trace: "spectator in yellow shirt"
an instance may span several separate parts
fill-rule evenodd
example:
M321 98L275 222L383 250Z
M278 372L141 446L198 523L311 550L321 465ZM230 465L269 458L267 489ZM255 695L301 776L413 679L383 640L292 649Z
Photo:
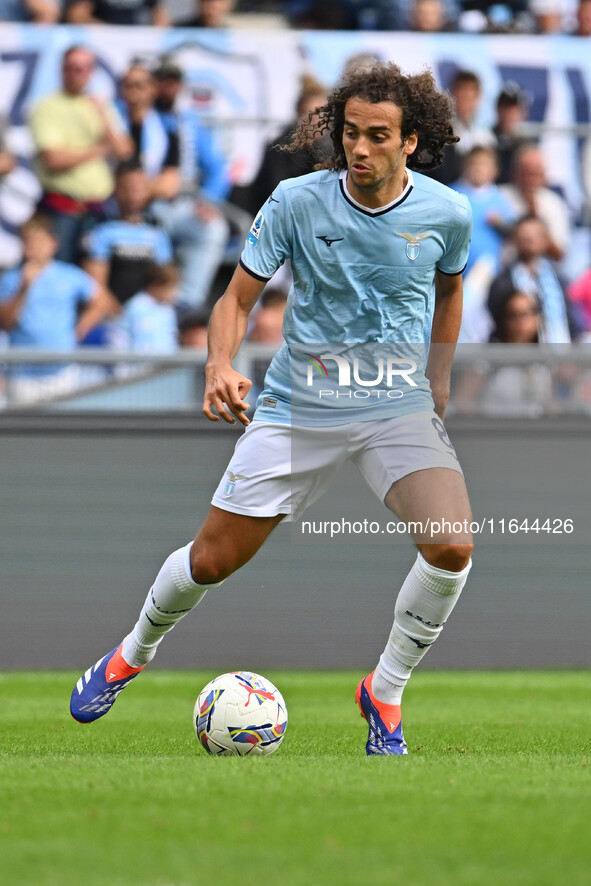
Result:
M95 58L89 49L76 45L65 52L62 62L62 89L40 100L34 108L31 117L32 132L37 151L37 169L43 192L41 204L44 211L52 216L59 247L57 258L63 261L75 262L77 258L80 235L95 219L100 218L104 203L112 194L114 183L109 161L125 159L132 155L133 146L114 108L86 92L94 69Z

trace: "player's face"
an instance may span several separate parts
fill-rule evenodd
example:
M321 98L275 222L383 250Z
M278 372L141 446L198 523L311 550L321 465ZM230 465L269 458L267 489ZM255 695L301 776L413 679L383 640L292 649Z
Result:
M417 139L416 132L403 141L401 134L402 111L398 106L389 101L374 103L358 98L352 98L345 105L345 120L343 132L343 144L348 170L347 183L352 196L364 205L375 208L393 201L403 190L406 178L406 159L416 149Z

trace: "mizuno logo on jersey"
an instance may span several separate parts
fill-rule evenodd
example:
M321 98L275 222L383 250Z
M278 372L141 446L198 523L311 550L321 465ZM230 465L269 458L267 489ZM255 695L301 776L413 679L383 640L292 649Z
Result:
M344 237L338 238L330 238L324 235L318 236L317 234L316 239L320 240L326 244L330 249L333 243L338 242L344 240Z
M421 241L426 238L433 236L432 232L421 233L414 235L410 233L400 233L396 232L396 236L399 236L407 241L406 252L407 257L412 261L416 260L420 253L421 245Z

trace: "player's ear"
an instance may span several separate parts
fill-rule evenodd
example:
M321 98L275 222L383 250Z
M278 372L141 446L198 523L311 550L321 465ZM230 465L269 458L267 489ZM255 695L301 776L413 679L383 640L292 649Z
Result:
M411 155L416 149L418 142L418 135L416 131L414 131L404 139L403 146L403 152L407 155Z

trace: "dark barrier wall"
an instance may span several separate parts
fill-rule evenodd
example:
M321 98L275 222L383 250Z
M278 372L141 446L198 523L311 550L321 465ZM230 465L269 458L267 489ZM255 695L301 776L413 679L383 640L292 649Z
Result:
M1 573L0 668L85 667L111 648L133 624L153 576L169 552L192 538L206 512L210 496L231 454L237 433L226 427L205 427L196 420L146 419L132 425L109 419L78 422L74 416L39 421L14 419L0 427L0 545ZM590 666L591 650L586 631L591 618L589 587L590 547L584 540L589 499L589 434L587 422L570 426L535 423L527 425L493 423L449 426L468 479L475 512L500 518L551 509L547 516L572 514L579 528L578 544L565 536L483 539L477 550L469 583L441 639L424 662L427 667L517 667ZM385 642L392 619L395 594L414 557L411 544L363 535L345 540L318 536L303 540L300 527L280 526L256 559L209 596L163 643L155 666L222 669L279 667L373 667ZM312 519L346 515L385 521L389 516L351 469L341 476L330 496L305 517Z

